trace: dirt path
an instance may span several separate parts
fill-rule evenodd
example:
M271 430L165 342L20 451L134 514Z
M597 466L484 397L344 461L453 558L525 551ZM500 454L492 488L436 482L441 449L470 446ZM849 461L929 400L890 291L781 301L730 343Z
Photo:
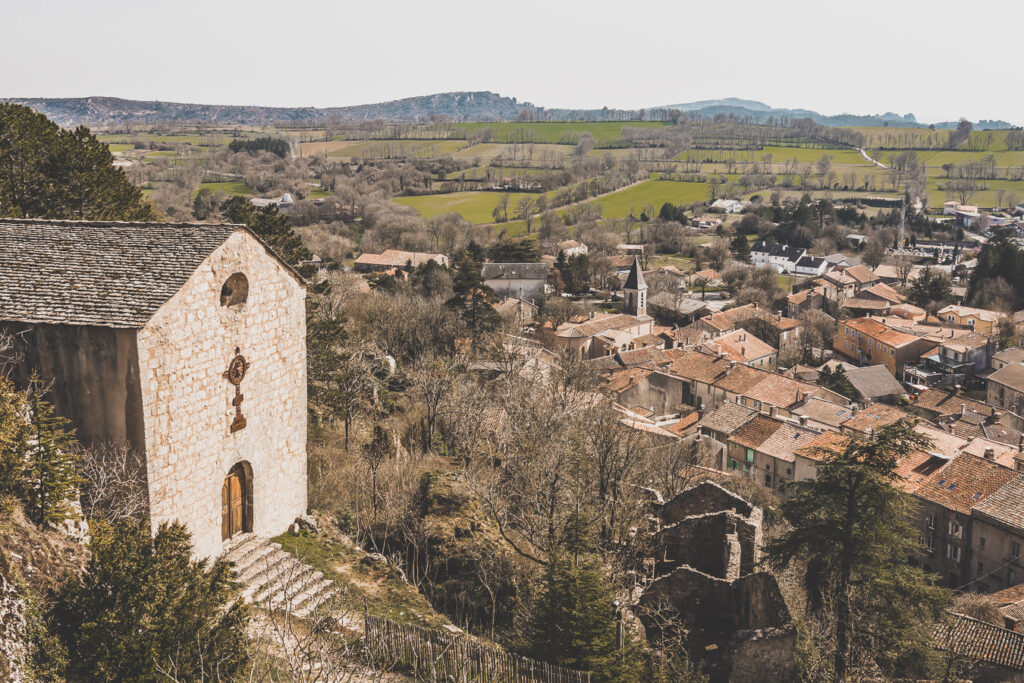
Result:
M863 157L864 159L881 168L888 170L889 167L881 162L869 156L866 151L862 148L857 148L857 149Z

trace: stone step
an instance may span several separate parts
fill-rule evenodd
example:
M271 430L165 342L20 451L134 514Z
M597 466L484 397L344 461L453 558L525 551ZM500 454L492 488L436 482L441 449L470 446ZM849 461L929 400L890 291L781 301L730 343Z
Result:
M295 560L282 551L280 553L287 556L283 558L275 554L271 556L266 564L258 564L252 574L245 581L247 587L242 594L248 599L253 599L267 587L278 581L281 576L294 571L293 564L298 564Z
M264 584L263 588L254 594L253 598L254 602L264 602L280 591L284 590L289 586L301 583L307 574L312 574L314 570L311 567L293 559L290 563L280 563L281 570L275 574L272 580Z
M322 582L329 580L323 579L322 572L314 571L304 575L298 580L290 582L289 585L283 587L268 599L268 605L272 608L283 608L290 605L292 611L314 593Z
M232 564L252 550L266 542L267 541L250 533L246 533L230 541L225 545L225 549L221 558Z
M339 591L332 581L328 580L327 585L323 587L316 593L306 599L304 604L295 608L293 605L293 615L299 618L304 618L310 615L316 609L336 594Z
M235 568L235 575L237 580L248 583L259 574L270 568L275 564L290 557L278 544L267 544L246 556Z

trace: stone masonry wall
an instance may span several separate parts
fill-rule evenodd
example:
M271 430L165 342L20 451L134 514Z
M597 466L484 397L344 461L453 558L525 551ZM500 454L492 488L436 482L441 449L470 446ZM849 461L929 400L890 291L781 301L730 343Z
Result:
M250 463L253 480L253 532L268 536L283 532L294 518L306 511L306 414L305 291L298 281L249 234L240 229L213 252L174 297L166 303L137 335L152 521L153 525L176 519L186 523L192 532L197 556L212 556L221 553L221 489L228 471L238 462ZM237 348L251 365L240 387L245 400L240 404L248 426L232 435L229 430L234 414L235 387L223 376ZM231 307L220 306L222 284L237 271L248 278L247 303Z

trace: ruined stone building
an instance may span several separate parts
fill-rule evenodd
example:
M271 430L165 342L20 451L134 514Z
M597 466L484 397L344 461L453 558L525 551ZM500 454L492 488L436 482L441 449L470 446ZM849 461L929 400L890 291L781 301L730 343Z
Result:
M14 335L21 354L14 378L24 382L33 371L53 383L50 397L59 412L71 420L82 443L127 442L144 456L151 524L180 519L191 530L197 556L218 555L225 541L245 531L267 536L283 532L306 508L306 429L305 288L302 279L242 225L87 222L0 219L0 328Z
M762 511L739 496L708 480L680 493L660 507L661 525L653 544L657 550L655 579L639 597L639 613L647 628L660 628L661 622L651 616L668 610L678 617L686 631L687 648L703 661L712 681L748 681L791 680L795 672L795 631L792 619L773 574L758 569L762 532Z

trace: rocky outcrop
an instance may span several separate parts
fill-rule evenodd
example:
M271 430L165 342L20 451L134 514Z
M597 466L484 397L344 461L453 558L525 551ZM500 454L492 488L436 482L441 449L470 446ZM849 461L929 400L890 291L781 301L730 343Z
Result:
M27 658L25 602L14 582L12 569L4 553L0 550L0 680L17 683L27 680L26 662Z

